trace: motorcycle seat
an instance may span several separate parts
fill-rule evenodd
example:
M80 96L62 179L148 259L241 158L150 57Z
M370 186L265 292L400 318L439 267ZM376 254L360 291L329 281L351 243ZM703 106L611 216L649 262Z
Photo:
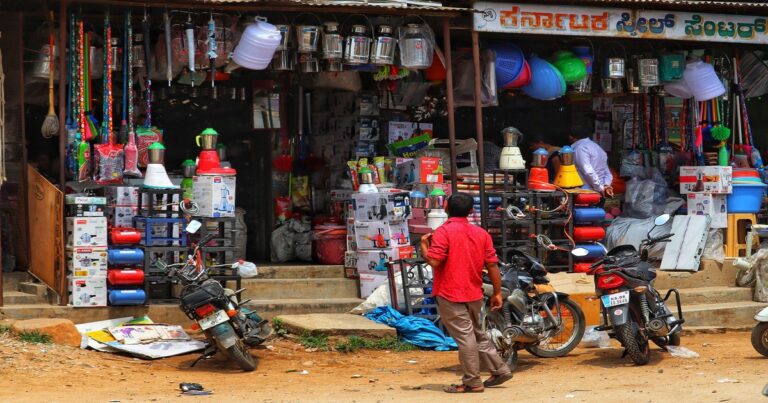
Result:
M641 280L650 282L656 278L655 270L652 270L650 266L647 262L641 262L637 267L625 268L621 271L625 274L630 277Z

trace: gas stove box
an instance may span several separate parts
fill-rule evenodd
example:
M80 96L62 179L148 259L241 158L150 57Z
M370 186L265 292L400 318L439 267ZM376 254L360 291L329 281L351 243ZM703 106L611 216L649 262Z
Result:
M108 298L107 295L107 283L106 276L88 277L74 277L70 276L70 302L72 306L77 308L94 307L106 307Z
M198 205L200 210L199 215L206 217L235 217L235 204L236 176L232 175L201 175L193 177L193 188L194 200Z
M385 249L410 245L410 237L407 222L392 223L382 222L356 222L354 223L355 229L355 242L358 250Z
M107 233L107 217L71 217L66 219L67 240L66 247L98 247L105 248L108 246Z
M402 190L392 189L388 191L383 190L378 193L357 193L353 195L354 220L361 222L374 221L393 222L397 222L405 220L411 215L410 194Z
M67 248L66 253L68 272L75 277L89 277L106 276L108 268L107 248Z

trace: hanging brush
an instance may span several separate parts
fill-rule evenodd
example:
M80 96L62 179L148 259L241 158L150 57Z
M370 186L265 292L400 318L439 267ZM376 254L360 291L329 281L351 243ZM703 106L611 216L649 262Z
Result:
M721 110L720 99L714 100L716 113L715 112L716 121L710 132L712 137L716 140L722 142L729 138L731 134L731 130L727 127L723 125Z
M48 65L49 71L49 110L43 122L41 129L42 136L45 138L50 138L58 134L60 125L59 120L54 110L54 68L55 64L54 57L54 35L53 31L54 23L54 18L53 11L49 12L50 17L49 34L49 61Z

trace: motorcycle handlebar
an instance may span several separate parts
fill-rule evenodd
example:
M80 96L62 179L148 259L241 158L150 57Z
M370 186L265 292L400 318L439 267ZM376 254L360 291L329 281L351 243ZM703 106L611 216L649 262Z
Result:
M654 238L651 239L650 243L656 243L662 241L667 240L673 236L675 235L672 233L658 237Z

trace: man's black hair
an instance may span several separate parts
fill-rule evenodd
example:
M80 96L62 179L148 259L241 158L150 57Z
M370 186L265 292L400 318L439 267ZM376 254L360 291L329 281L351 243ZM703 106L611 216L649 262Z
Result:
M572 136L578 139L588 138L592 136L592 131L590 127L586 126L576 126L571 129Z
M447 212L450 217L467 217L472 210L474 203L474 198L466 193L454 193L448 198L447 205Z

